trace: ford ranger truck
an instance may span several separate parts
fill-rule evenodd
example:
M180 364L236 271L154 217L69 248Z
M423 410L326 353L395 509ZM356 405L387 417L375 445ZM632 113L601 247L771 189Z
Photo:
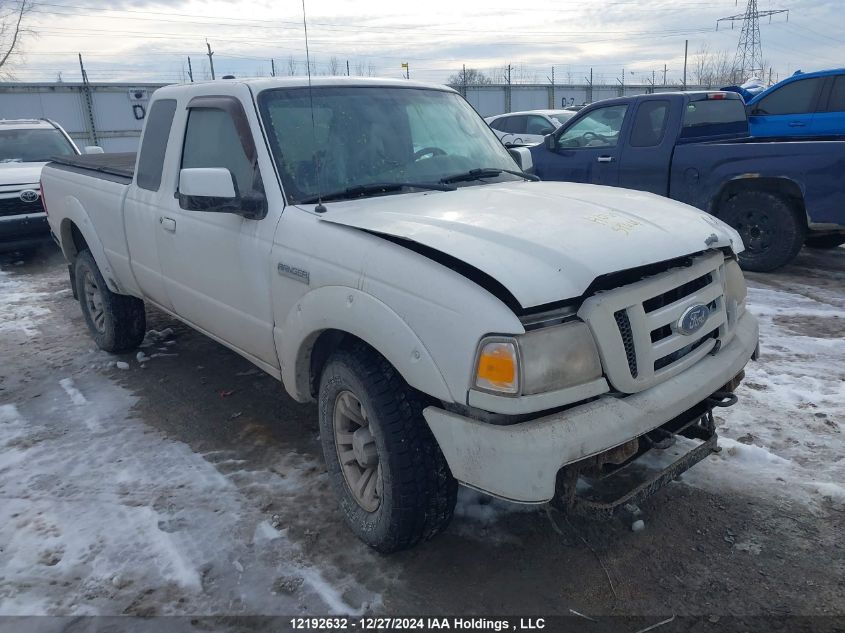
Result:
M139 345L145 334L145 307L160 309L226 346L278 379L296 402L316 401L327 472L349 526L366 543L384 553L407 548L442 531L452 517L459 483L504 499L527 504L557 503L568 510L609 514L623 503L635 502L716 449L712 409L737 401L733 391L758 346L758 323L746 309L746 286L736 258L743 245L736 231L704 212L653 194L582 184L540 182L525 173L469 104L451 88L404 80L321 79L271 79L217 81L161 88L152 99L138 154L63 158L46 166L41 180L51 228L71 268L71 283L92 337L107 352L125 352Z

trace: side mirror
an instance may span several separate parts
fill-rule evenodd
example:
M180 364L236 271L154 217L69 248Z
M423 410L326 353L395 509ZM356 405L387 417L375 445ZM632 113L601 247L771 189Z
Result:
M550 134L544 137L544 144L545 148L551 151L555 151L556 140L554 134Z
M528 173L533 173L533 159L529 148L525 147L513 147L508 150L510 154L522 171Z
M100 154L104 154L104 148L97 146L85 146L83 152L83 153L87 155Z
M188 168L180 170L179 189L180 196L224 199L237 199L237 194L234 179L230 171L225 168Z
M240 195L232 174L227 168L188 168L180 170L179 188L177 194L181 208L188 210L237 214L249 219L260 219L266 216L267 208L265 195L261 192L253 191Z

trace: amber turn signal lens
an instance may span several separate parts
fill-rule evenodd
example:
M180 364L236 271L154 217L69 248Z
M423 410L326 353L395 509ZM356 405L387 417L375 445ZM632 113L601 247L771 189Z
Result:
M483 389L511 394L518 394L518 372L517 355L515 345L510 342L491 342L484 345L479 355L475 385Z

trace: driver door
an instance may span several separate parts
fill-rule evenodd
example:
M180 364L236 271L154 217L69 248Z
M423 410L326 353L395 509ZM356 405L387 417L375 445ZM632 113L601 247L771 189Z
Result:
M552 147L541 153L542 158L535 160L535 173L543 180L575 182L612 186L617 186L619 181L619 160L620 152L619 141L626 120L627 104L616 104L593 109L564 126L552 138Z

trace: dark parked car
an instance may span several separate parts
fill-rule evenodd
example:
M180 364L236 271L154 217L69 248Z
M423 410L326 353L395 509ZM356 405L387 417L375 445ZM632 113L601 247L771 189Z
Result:
M534 171L541 179L599 184L647 191L682 201L712 213L738 229L747 248L739 260L747 270L770 271L791 261L804 244L820 248L835 247L845 242L845 139L770 139L749 137L745 104L735 92L700 92L696 93L660 93L605 100L583 109L560 129L546 137L544 143L529 149Z

